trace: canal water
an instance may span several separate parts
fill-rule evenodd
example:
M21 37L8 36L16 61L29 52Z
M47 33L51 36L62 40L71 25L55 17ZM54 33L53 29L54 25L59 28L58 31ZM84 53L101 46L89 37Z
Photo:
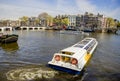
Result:
M59 31L15 31L17 32L12 32L19 35L19 38L17 43L5 44L0 45L0 81L119 81L120 79L120 36L118 35L113 34L97 33L93 33L88 36L89 35L74 35L64 34L60 34ZM62 49L72 45L80 41L86 37L93 37L97 39L99 44L98 44L97 48L93 54L93 55L90 61L86 67L81 74L77 76L62 72L54 70L46 66L46 65L52 58L54 53L55 53Z

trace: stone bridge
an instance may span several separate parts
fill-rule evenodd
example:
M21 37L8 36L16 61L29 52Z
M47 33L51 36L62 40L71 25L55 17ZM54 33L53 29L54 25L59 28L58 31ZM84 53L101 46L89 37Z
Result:
M12 31L14 29L11 27L0 27L0 31L2 32L7 31Z
M21 26L20 29L23 30L42 30L40 29L44 30L48 27L33 27Z

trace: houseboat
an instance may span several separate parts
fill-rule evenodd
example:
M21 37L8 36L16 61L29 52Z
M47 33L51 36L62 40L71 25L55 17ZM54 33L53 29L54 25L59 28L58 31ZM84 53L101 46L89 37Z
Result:
M71 74L80 74L83 69L89 60L93 53L93 52L97 46L98 44L97 40L94 38L86 38L81 41L69 47L64 49L57 53L55 53L52 60L48 62L48 66L54 69L60 70Z

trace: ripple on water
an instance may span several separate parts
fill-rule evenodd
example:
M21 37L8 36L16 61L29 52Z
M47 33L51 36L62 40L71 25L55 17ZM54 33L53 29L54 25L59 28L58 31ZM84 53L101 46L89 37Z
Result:
M32 68L26 69L28 68L24 69L21 69L11 70L8 72L6 74L8 80L32 80L37 79L48 78L52 78L57 74L59 73L57 71L49 70L44 70L40 68Z

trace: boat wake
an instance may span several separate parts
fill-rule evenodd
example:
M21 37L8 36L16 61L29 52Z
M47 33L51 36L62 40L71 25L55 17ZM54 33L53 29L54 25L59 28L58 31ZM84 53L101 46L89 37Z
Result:
M24 80L32 80L46 78L46 79L51 78L53 78L57 73L58 75L58 72L53 70L44 70L41 68L25 68L27 69L20 68L22 69L11 70L6 73L7 79L10 80L15 80L16 81L21 80L19 81Z

